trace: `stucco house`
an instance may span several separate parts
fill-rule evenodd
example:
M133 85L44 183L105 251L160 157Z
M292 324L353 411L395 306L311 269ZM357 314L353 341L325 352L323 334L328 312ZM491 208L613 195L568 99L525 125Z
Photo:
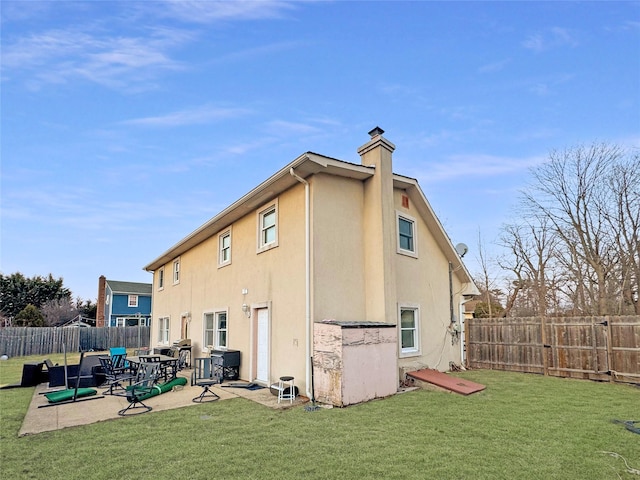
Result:
M110 327L150 325L151 317L152 291L152 284L146 283L108 280L103 276L99 276L96 322L96 327Z
M169 345L180 338L190 338L194 358L227 349L240 352L239 378L270 386L282 375L292 375L301 394L322 402L345 405L396 393L404 370L428 367L447 371L451 362L461 364L463 351L460 340L463 304L468 296L478 293L471 277L415 179L392 173L392 155L395 147L378 127L369 132L371 139L359 149L359 165L310 152L301 155L144 267L153 274L153 303L151 346Z

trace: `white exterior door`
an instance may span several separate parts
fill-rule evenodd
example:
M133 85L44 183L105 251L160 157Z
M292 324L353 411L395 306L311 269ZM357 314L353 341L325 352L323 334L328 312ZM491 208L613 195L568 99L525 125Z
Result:
M269 380L269 312L267 308L262 308L257 310L257 324L256 347L256 380L268 384Z

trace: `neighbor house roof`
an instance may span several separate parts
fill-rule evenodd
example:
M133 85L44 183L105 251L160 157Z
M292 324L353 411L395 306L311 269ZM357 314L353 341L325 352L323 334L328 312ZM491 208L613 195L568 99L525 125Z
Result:
M121 281L106 280L107 285L109 286L113 293L126 294L151 295L152 291L152 283L125 282Z

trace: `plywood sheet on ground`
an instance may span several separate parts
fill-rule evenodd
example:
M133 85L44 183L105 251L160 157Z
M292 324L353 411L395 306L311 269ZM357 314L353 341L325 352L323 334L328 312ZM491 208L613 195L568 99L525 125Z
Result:
M436 385L451 391L465 395L467 395L484 390L486 386L467 380L453 376L431 369L424 369L406 373L407 375L413 378Z

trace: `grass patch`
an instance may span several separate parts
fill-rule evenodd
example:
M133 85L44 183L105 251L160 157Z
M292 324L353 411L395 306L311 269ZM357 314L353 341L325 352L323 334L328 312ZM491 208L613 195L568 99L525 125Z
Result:
M459 376L487 385L487 390L470 396L419 390L347 408L306 412L302 407L278 412L241 398L78 427L21 438L16 437L33 392L33 388L0 390L0 433L3 477L29 479L113 479L137 472L158 479L294 478L317 479L355 478L416 479L602 479L639 478L626 469L623 460L599 452L614 452L624 457L632 468L640 468L640 437L611 420L640 420L640 389L634 386L562 379L532 375L481 370L463 373ZM0 363L0 380L6 384L20 379L8 379L11 365Z

